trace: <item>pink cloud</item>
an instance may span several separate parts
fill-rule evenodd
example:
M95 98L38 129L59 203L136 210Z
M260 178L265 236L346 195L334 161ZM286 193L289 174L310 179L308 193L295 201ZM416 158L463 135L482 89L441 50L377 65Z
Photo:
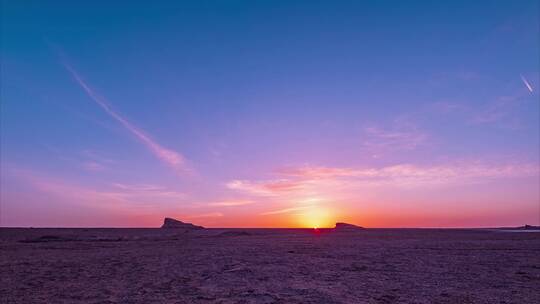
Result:
M212 212L210 213L198 214L187 216L187 218L210 218L223 217L224 215L222 213L218 212Z
M506 179L537 176L539 171L538 166L533 164L498 164L492 165L480 162L474 162L470 163L459 163L429 166L417 166L409 164L403 164L385 167L375 170L374 176L380 183L399 186L410 186L414 187L418 186L437 185L462 184L482 183L494 179Z
M312 206L301 206L297 207L294 207L281 209L267 212L261 213L261 215L272 215L279 214L290 213L298 211L306 210L307 209L312 208Z
M185 200L186 195L180 192L174 191L163 187L114 184L110 187L89 187L75 184L67 180L47 176L43 176L32 171L28 170L14 168L9 171L12 175L24 181L39 191L53 195L70 204L79 204L108 209L128 210L134 210L134 209L150 211L155 208L164 206L169 207Z
M443 186L462 184L472 184L489 182L490 180L534 177L538 176L540 170L538 164L532 163L490 163L479 161L463 161L445 164L426 166L420 166L412 164L400 164L382 167L362 168L347 168L318 166L291 167L277 171L277 174L288 178L279 180L233 181L228 184L229 189L245 192L256 195L267 196L276 196L307 195L317 193L333 192L337 193L348 188L378 187L383 186L408 187Z
M373 147L391 147L408 150L413 149L425 142L427 138L426 134L414 129L404 130L398 130L394 129L392 130L384 129L376 127L369 127L365 129L365 133L369 139L364 143L368 146Z
M352 176L356 175L359 171L349 168L322 167L304 166L306 167L290 167L278 170L277 173L281 175L295 177L307 178L314 179Z
M213 206L228 207L239 206L243 206L251 204L255 203L254 202L249 200L229 200L225 201L222 201L209 203L208 205Z
M273 196L292 192L300 189L304 186L302 182L292 181L284 179L280 180L273 180L261 182L254 182L243 180L234 180L225 184L229 189L241 191L263 196Z

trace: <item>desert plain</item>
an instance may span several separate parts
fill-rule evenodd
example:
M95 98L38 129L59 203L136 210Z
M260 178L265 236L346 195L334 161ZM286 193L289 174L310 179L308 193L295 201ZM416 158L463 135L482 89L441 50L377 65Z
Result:
M540 232L512 232L501 229L365 229L354 231L338 231L331 229L211 229L192 230L171 229L106 229L0 228L0 303L540 303Z

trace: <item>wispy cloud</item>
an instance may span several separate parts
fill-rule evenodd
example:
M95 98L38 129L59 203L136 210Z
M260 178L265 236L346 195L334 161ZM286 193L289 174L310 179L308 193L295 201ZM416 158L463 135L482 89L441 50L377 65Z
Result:
M227 201L223 201L208 203L209 206L230 207L239 206L250 205L248 204L252 204L255 202L248 200L229 200Z
M126 193L130 196L151 197L160 198L183 199L187 196L184 193L176 191L171 190L165 187L157 185L145 184L131 184L113 183L112 186L123 191L119 193Z
M437 113L446 114L458 112L463 112L469 110L469 107L463 104L447 101L437 101L439 102L435 102L428 105L428 110L430 110Z
M413 150L425 144L428 140L428 134L420 129L412 122L400 119L396 119L393 123L391 127L369 126L364 128L363 133L363 137L364 139L362 144L365 150L369 151L374 157L391 152Z
M185 171L186 171L185 159L183 155L175 151L166 148L157 143L140 129L135 126L122 116L116 112L112 110L105 98L97 94L82 78L76 70L69 65L64 63L64 67L69 71L72 76L79 85L95 103L103 109L107 114L118 122L127 130L131 133L155 155L156 157L179 173Z
M106 170L106 167L103 165L97 162L91 161L84 161L81 166L87 171L93 172L97 172Z
M521 79L522 80L524 84L531 93L533 92L533 89L531 85L526 78L522 75L520 75Z
M279 181L282 185L292 185L288 187L278 188L272 187L276 182L275 180L233 181L228 185L230 189L261 196L272 196L285 198L300 197L308 197L315 193L321 194L330 191L337 193L349 188L379 187L384 186L410 188L432 186L442 186L485 183L492 180L534 177L539 175L540 167L534 163L492 163L480 161L463 161L429 166L422 166L411 164L398 164L390 166L363 168L349 168L314 166L307 166L278 170L277 174L284 178Z
M515 96L500 96L497 100L487 106L487 108L482 111L478 114L473 117L471 121L474 124L481 124L494 123L504 119L510 116L515 107L519 102L519 97Z
M300 206L298 207L294 207L281 209L267 212L261 213L261 215L272 215L279 214L290 213L298 211L300 211L312 208L312 206Z
M305 185L301 182L293 181L284 179L280 180L273 180L261 182L255 182L244 180L235 180L231 181L226 184L227 188L234 190L237 190L257 195L264 196L273 196L285 193L290 193L301 189Z
M165 189L166 188L158 185L146 184L131 184L113 183L112 185L117 188L125 190L138 191L161 191Z
M109 170L113 166L114 166L116 162L114 160L101 156L94 152L89 150L84 150L80 153L84 159L80 160L77 160L77 162L85 171L92 172L99 172ZM68 160L72 160L67 157L62 157Z
M187 218L210 218L223 217L224 215L222 213L218 212L210 212L212 213L197 214L188 216Z
M130 210L135 209L139 210L155 211L156 208L170 208L181 202L186 198L185 194L162 187L146 185L113 184L109 186L99 186L91 187L77 184L69 180L43 175L30 170L15 168L10 168L9 173L13 176L24 181L39 191L53 195L70 204L78 204L107 209Z
M117 162L114 160L103 156L99 154L94 151L86 149L86 150L81 151L81 153L80 154L84 156L86 158L99 163L113 164Z
M291 177L297 177L313 179L329 178L342 177L354 176L358 174L358 170L347 168L326 167L316 166L304 166L302 167L289 167L277 170L276 171L278 174Z
M390 183L405 184L409 182L422 183L429 183L465 181L472 179L486 179L505 178L528 177L538 175L539 171L538 165L533 163L499 164L487 163L480 161L465 161L445 164L426 166L420 166L412 164L401 164L377 168L359 169L350 174L352 177L366 179L381 179L386 180Z

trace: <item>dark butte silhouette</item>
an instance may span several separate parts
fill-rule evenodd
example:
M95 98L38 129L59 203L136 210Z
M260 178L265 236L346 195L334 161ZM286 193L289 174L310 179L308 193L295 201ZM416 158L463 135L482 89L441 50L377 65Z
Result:
M171 218L166 217L163 224L160 228L173 228L190 229L194 229L192 230L199 229L204 229L204 227L191 224L192 223L187 223Z
M342 231L355 230L364 229L363 227L351 224L341 222L337 222L334 229Z
M524 226L523 226L515 228L515 229L522 230L540 230L540 226L526 225Z

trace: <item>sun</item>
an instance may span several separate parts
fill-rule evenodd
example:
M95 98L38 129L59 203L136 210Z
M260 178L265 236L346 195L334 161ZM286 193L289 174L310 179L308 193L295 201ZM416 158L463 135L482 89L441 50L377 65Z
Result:
M322 206L311 206L305 210L300 214L298 214L299 218L299 222L301 226L306 227L317 229L324 227L332 227L334 223L333 222L334 216L330 209Z

